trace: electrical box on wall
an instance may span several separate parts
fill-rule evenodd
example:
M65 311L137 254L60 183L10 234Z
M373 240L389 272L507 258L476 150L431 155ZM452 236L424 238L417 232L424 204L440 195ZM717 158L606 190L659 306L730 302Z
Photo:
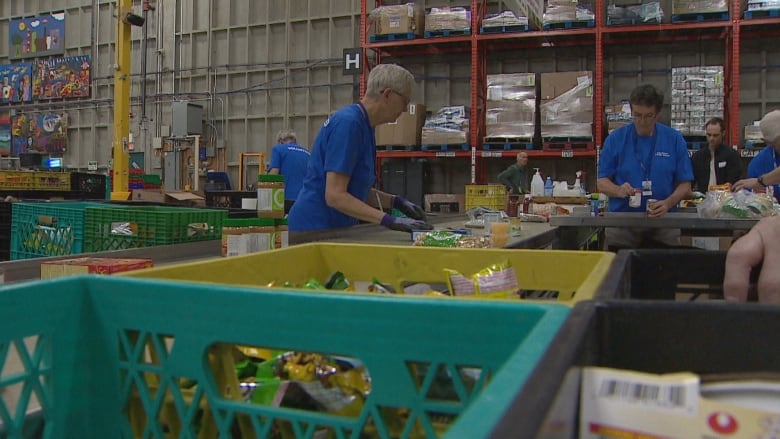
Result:
M171 137L178 138L182 138L191 135L198 135L202 134L202 124L203 107L199 105L193 104L187 101L178 101L172 103L172 114Z

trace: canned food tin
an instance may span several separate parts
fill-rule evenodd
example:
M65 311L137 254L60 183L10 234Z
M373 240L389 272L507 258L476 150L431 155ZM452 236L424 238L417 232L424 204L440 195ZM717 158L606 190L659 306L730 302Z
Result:
M646 211L649 212L651 211L650 205L657 202L659 200L651 198L647 200L646 207Z
M635 190L633 194L629 197L629 206L633 208L637 208L641 206L642 192L639 190Z

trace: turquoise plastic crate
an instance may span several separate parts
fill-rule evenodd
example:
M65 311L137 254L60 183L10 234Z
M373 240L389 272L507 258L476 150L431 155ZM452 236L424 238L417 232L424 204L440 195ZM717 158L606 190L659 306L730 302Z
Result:
M86 209L91 206L102 206L98 203L78 202L22 202L15 203L12 214L11 253L12 260L40 257L67 255L82 253L84 249L84 233Z
M335 438L360 437L368 430L370 437L391 437L385 414L402 408L408 411L408 423L394 437L440 436L431 417L441 413L457 416L463 412L477 413L486 430L500 419L569 313L568 306L488 301L443 301L432 298L395 297L391 300L377 295L285 292L114 277L81 276L0 287L0 371L0 389L6 394L0 401L0 419L10 439L22 439L32 394L42 405L43 438L96 438L165 437L163 424L170 426L168 414L181 421L181 437L195 438L207 425L206 414L210 414L218 437L231 438L231 428L241 428L240 437L268 437L270 430L282 420L298 438L312 438L326 429ZM362 360L371 378L371 390L359 414L355 417L253 404L222 395L240 395L237 389L226 388L208 367L210 347L221 342L338 354ZM420 384L411 376L409 364L429 365L428 371L444 370L453 378L464 367L481 370L480 379L468 387L455 378L456 400L435 399L428 396L434 376L430 372ZM22 367L16 373L7 366L9 346L20 354ZM160 360L153 364L143 353L146 346L157 351ZM141 414L143 424L131 421L129 413ZM6 388L15 386L23 388L17 397ZM184 391L178 386L183 379L193 385ZM161 406L174 411L161 416ZM156 393L149 382L160 382Z
M221 239L222 223L229 213L225 210L168 207L158 206L128 206L120 210L106 207L102 208L90 208L86 218L85 241L85 251L92 252L144 247L208 240Z

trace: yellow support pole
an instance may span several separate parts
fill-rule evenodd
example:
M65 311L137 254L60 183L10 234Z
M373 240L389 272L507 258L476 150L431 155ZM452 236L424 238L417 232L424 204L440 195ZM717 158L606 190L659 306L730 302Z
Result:
M129 183L129 158L128 147L130 104L131 74L131 24L127 22L125 18L127 13L132 11L132 0L117 0L117 28L115 58L116 62L114 80L114 114L113 151L113 189L111 193L111 200L126 200L130 198Z

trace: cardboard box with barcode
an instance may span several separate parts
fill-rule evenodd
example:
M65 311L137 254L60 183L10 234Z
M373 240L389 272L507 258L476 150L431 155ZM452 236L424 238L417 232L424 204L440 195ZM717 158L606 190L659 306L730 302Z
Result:
M686 372L660 375L599 367L588 367L583 370L580 404L580 439L620 438L755 438L774 437L780 426L780 414L767 409L737 405L702 396L699 375Z
M377 126L375 132L377 145L391 145L420 146L422 127L425 121L426 111L425 105L412 103L408 107L406 111L401 114L396 121Z
M373 10L370 15L375 21L375 35L381 35L411 33L422 36L425 29L425 13L424 8L420 5L412 3L405 3L407 4L395 5L381 6Z

